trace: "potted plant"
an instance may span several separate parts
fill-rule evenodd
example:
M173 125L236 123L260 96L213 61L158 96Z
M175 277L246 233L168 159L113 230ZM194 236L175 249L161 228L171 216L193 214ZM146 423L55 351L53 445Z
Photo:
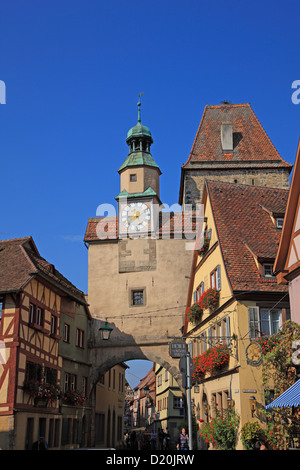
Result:
M260 440L264 441L266 437L264 432L257 421L253 422L246 422L242 428L241 431L241 440L245 450L253 450L254 448L255 443Z

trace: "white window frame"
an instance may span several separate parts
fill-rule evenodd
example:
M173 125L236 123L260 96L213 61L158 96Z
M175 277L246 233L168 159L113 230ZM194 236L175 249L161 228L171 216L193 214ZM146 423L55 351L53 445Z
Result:
M255 306L256 307L249 307L248 310L249 332L250 339L255 339L263 335L269 336L275 334L279 330L282 325L282 310L278 308L277 309L267 308Z
M51 315L51 319L50 334L52 334L52 335L56 333L57 323L57 317L55 315Z
M40 326L43 326L43 309L39 307L37 307L36 312L36 324Z
M276 227L281 230L282 230L284 221L284 218L280 217L276 218Z
M274 276L273 272L274 264L270 263L264 263L263 266L263 275L264 277L273 278ZM271 273L267 272L270 268L271 269Z
M64 323L64 328L63 341L64 341L68 343L70 342L70 325L66 323Z
M173 408L176 409L183 409L184 407L183 397L175 396L173 396Z

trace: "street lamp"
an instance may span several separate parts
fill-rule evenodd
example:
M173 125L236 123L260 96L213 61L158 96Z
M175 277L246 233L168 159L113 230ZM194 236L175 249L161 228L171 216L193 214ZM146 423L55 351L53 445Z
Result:
M148 396L150 391L150 390L148 385L147 384L144 388L145 397L146 396Z
M108 340L110 337L111 333L113 329L112 327L108 326L108 322L106 320L105 323L102 327L99 328L100 336L100 338L103 340Z
M249 399L250 403L251 414L253 418L256 410L256 398L253 396L252 395Z

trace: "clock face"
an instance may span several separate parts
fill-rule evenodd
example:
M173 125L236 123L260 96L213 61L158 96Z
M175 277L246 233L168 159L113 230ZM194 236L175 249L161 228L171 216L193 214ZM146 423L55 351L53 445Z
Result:
M128 229L128 231L134 232L147 231L150 219L150 208L144 203L140 202L138 203L131 203L125 207L122 211L121 216L123 225Z
M257 365L261 362L262 356L262 351L261 347L257 342L253 342L248 345L246 349L246 354L247 362L252 365Z

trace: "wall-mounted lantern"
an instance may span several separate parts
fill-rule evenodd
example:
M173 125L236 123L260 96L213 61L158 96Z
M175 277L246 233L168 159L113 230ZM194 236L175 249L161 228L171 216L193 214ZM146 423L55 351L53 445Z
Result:
M106 320L105 323L102 327L99 328L100 336L100 338L103 340L108 340L110 337L111 333L113 329L112 327L108 326L108 322Z
M249 400L250 402L251 415L253 418L256 410L256 400L255 396L250 396Z

